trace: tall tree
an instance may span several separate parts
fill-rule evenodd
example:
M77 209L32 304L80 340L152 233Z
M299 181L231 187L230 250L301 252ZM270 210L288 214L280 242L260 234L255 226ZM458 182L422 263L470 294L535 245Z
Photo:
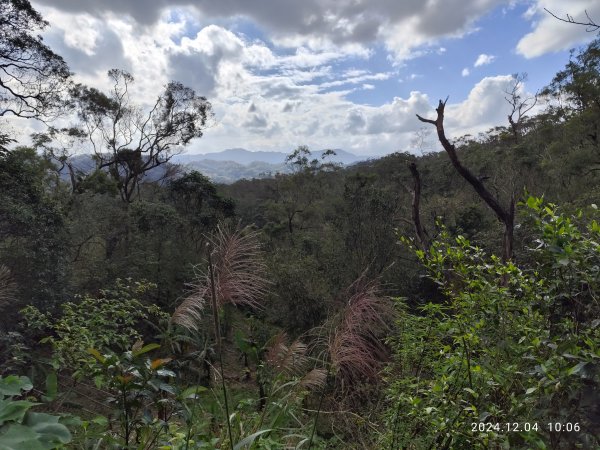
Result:
M28 0L1 0L0 5L0 63L0 116L13 115L28 118L41 118L56 115L64 104L64 95L70 74L67 64L45 44L39 34L48 24L32 6Z
M131 202L140 183L151 170L170 161L173 156L179 153L192 139L201 137L211 114L211 105L205 97L198 96L195 91L177 82L169 82L149 110L145 110L131 101L129 89L134 80L132 75L122 70L112 69L107 73L114 83L109 95L98 90L81 85L76 87L73 92L83 130L87 135L92 146L99 169L107 169L111 176L117 183L122 199L127 202Z
M527 78L527 73L518 73L512 75L512 81L508 88L504 91L506 95L505 99L511 107L511 111L507 118L509 122L514 139L518 141L521 133L524 121L528 112L530 112L535 106L537 102L537 94L533 96L528 96L523 93L523 85Z
M499 221L503 223L504 229L502 256L504 261L512 260L513 252L515 204L514 196L511 196L510 204L507 208L503 207L498 200L483 183L481 179L473 174L467 167L463 165L458 156L456 148L447 138L445 134L444 123L444 112L447 99L444 101L440 100L437 109L436 107L437 116L435 120L423 118L419 115L416 117L422 122L435 125L439 140L450 159L454 168L475 190L481 199L492 209Z
M580 112L590 109L594 109L596 113L600 112L600 38L597 38L589 44L586 48L580 49L576 52L572 49L570 59L564 70L558 72L554 77L550 85L542 90L542 95L552 97L560 102L566 102L568 107Z

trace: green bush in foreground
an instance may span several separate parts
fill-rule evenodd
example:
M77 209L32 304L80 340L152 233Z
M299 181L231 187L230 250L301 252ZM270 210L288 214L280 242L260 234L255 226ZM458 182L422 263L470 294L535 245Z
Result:
M597 448L600 444L597 433L600 428L600 306L598 302L600 287L600 227L597 221L586 217L580 212L573 216L561 214L553 204L544 205L541 199L529 198L526 203L535 234L527 265L523 267L486 254L461 236L453 240L445 233L426 251L416 251L430 278L438 284L446 300L439 304L427 303L418 314L409 313L403 303L399 301L400 316L397 335L392 342L395 352L395 361L388 373L390 406L387 417L389 426L384 438L386 446L411 449L512 448L564 449Z

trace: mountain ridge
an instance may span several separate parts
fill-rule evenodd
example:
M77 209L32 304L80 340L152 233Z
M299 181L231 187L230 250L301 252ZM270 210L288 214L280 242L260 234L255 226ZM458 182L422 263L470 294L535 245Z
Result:
M223 161L229 161L244 165L248 165L255 162L259 162L279 165L285 163L285 160L289 153L273 151L252 151L242 148L230 148L218 152L208 153L180 154L173 157L171 162L182 164L200 160ZM328 161L349 165L367 159L366 157L361 157L350 152L340 149L332 149L336 154L328 159ZM319 159L326 150L325 149L311 152L312 157Z
M241 179L263 178L270 177L278 173L289 173L290 169L285 163L288 154L281 152L258 151L254 152L241 148L233 148L218 152L203 154L184 154L174 155L169 163L181 165L188 171L197 170L216 183L229 184ZM367 159L340 149L335 149L336 155L328 157L327 161L341 164L347 166ZM93 171L96 166L91 154L75 155L70 158L76 170L86 173ZM147 175L146 181L155 181L162 178L165 169L162 165L150 171ZM327 150L311 151L311 158L321 159L322 154ZM61 173L61 177L66 180L69 175L64 167Z

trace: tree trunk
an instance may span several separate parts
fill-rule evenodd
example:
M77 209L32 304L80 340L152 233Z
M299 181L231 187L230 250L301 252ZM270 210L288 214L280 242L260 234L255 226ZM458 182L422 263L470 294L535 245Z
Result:
M462 165L458 157L455 146L450 143L446 137L443 123L445 106L448 99L444 101L440 100L437 109L436 107L437 118L434 120L424 118L417 114L417 118L423 122L435 125L439 140L450 159L452 164L458 173L474 188L477 193L494 212L498 220L504 224L504 229L502 258L505 262L511 260L513 255L513 247L514 215L515 211L514 204L514 196L511 197L511 204L507 210L502 207L499 202L484 185L469 169Z

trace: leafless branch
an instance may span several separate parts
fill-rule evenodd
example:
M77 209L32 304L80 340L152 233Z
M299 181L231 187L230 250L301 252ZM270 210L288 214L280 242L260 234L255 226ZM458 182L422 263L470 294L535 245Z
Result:
M514 219L514 197L511 198L511 203L507 209L503 208L498 201L485 186L480 179L476 176L466 167L459 160L455 146L446 137L443 123L444 117L444 112L448 97L444 101L440 100L437 109L436 107L437 116L436 120L426 119L417 114L417 118L423 122L433 124L436 128L439 140L450 159L452 164L458 173L474 188L477 193L492 210L496 216L504 225L505 230L504 235L502 256L505 261L512 259L513 245Z
M600 25L595 22L589 15L586 9L585 13L587 20L588 18L587 22L582 22L575 20L573 16L566 14L566 18L559 17L546 8L544 8L545 11L558 20L571 24L580 25L586 27L586 31L590 32L594 32L600 30Z

